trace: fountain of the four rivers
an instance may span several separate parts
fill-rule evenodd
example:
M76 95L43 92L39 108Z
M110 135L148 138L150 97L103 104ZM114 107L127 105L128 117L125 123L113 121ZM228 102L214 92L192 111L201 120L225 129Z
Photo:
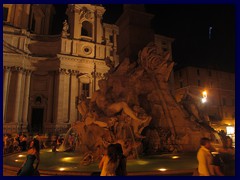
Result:
M199 147L200 138L205 137L209 137L217 146L222 144L216 132L209 126L207 121L198 109L194 105L193 101L182 101L182 103L177 103L168 86L168 81L175 62L169 60L169 53L161 54L157 54L157 48L153 43L149 43L143 50L139 52L138 61L132 63L126 58L115 68L111 61L106 58L106 64L110 68L104 79L99 81L99 89L95 92L90 101L83 96L78 105L78 109L81 115L81 120L74 123L66 134L64 143L55 153L50 150L41 150L41 163L39 169L46 174L55 174L89 175L93 172L98 171L97 164L99 162L109 143L121 143L124 153L128 158L127 171L131 174L138 175L142 174L146 175L163 174L170 170L169 172L183 172L188 169L194 169L196 166L196 152ZM11 166L16 166L23 160L19 154L13 156L11 161L15 161ZM67 152L72 150L68 141L68 135L74 136L74 141L75 147L74 152ZM8 161L4 159L4 163Z

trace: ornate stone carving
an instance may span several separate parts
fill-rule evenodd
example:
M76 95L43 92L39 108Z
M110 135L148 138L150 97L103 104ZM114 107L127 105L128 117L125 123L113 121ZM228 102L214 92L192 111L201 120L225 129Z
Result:
M69 36L70 34L68 32L69 26L67 22L67 21L66 19L63 23L62 36L62 37L66 37L65 38Z
M81 8L83 9L80 9L79 13L80 17L80 21L87 20L93 20L93 14L90 10L85 7Z
M114 68L110 65L110 70L106 78L99 81L99 88L92 96L90 100L82 96L77 106L78 110L81 115L81 121L76 121L72 126L68 134L75 134L81 143L80 151L91 155L94 159L98 159L101 154L105 151L108 144L117 142L122 144L124 154L129 157L136 157L136 148L139 154L144 151L150 153L154 153L160 151L172 152L189 150L195 151L200 139L204 135L209 135L215 132L208 127L203 126L196 121L193 121L183 113L181 106L177 103L172 95L168 86L168 79L173 67L173 62L169 60L169 54L157 54L156 47L154 44L150 44L139 53L139 58L138 62L130 63L129 59L124 59L118 67ZM68 150L73 147L66 147L61 150ZM98 73L94 71L95 77ZM183 148L188 147L188 149Z

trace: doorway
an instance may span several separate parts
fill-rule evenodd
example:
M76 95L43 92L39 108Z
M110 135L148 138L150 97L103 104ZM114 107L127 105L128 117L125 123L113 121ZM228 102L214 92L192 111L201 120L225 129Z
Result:
M43 133L43 119L44 109L42 108L33 108L32 111L32 115L31 128L31 132L34 133Z

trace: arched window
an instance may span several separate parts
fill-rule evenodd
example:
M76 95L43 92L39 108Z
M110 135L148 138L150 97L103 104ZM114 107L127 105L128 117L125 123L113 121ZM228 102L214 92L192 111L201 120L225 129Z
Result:
M92 37L92 24L90 22L86 21L85 20L82 24L81 35L84 36Z
M5 7L3 7L3 21L7 21L8 19L9 12L9 8Z
M33 33L35 30L36 21L34 17L32 19L31 25L31 29L30 29Z

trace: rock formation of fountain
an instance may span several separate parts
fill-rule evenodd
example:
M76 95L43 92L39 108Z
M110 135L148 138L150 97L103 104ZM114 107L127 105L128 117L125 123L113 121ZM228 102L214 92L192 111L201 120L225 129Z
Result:
M199 140L203 137L208 137L216 141L215 131L207 125L204 120L196 116L198 109L189 108L184 104L177 103L168 86L168 81L175 62L169 60L169 53L162 54L158 54L156 47L152 42L139 52L138 62L130 63L129 59L125 59L115 69L110 60L106 59L106 63L110 68L104 79L99 81L100 90L96 91L90 101L83 97L78 105L78 109L82 117L81 121L76 121L72 126L71 131L75 133L76 145L76 149L85 155L85 162L91 162L99 159L106 149L109 143L121 143L126 156L136 158L138 153L144 152L150 154L155 152L166 151L170 152L177 151L196 151L199 146ZM65 150L69 147L65 145Z

